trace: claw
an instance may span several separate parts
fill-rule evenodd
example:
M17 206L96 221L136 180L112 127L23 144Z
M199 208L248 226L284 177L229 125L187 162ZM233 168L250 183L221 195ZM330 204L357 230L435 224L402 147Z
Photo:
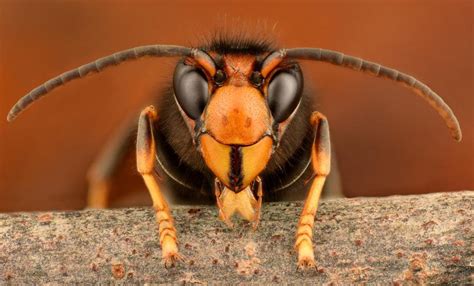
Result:
M314 252L312 243L310 238L308 237L304 237L303 235L303 239L299 240L297 240L297 244L295 246L298 253L298 270L312 269L316 269L316 265L314 257Z
M303 256L298 258L298 270L315 269L317 269L316 264L314 260L314 257L308 256Z
M161 243L162 247L162 260L165 267L168 268L172 267L176 265L178 261L182 261L183 257L179 254L177 244L176 238L172 236L166 235Z
M183 263L184 259L179 253L175 252L176 253L171 253L163 254L162 261L163 264L166 269L174 267L178 264L178 261Z

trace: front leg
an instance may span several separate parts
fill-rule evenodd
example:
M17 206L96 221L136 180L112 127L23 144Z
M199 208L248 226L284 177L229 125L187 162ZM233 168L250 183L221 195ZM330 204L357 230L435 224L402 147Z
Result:
M315 173L315 177L313 181L307 196L298 225L297 230L295 247L298 253L298 268L315 267L314 253L312 241L314 220L318 205L319 200L326 178L330 171L331 152L329 130L328 122L325 116L318 112L314 112L311 116L311 123L315 131L315 137L311 153L312 166Z
M142 112L139 118L137 140L137 167L138 171L142 176L151 196L156 214L156 217L159 228L160 243L162 250L162 256L165 267L173 266L180 257L178 252L176 231L170 211L169 207L160 189L154 174L154 168L156 157L156 145L154 139L154 130L153 123L157 121L157 114L154 106L147 106Z

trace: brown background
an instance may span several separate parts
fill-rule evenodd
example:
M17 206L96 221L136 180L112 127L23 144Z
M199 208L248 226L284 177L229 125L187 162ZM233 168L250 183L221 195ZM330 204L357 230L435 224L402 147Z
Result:
M416 76L442 95L457 114L464 132L462 143L455 143L437 114L406 88L391 82L320 63L307 63L304 70L319 92L320 110L328 116L346 194L350 196L402 194L474 189L474 124L472 36L473 1L331 1L296 2L292 1L234 2L219 1L208 3L193 1L164 2L138 1L0 1L0 117L4 118L17 99L42 82L67 70L116 51L144 44L162 43L187 45L198 44L201 36L230 23L250 23L250 27L266 24L281 44L288 47L307 46L329 48L382 63ZM124 117L134 114L153 99L153 90L168 80L174 60L153 59L129 63L95 76L69 84L37 104L11 125L0 119L0 211L82 208L85 202L86 171L103 144ZM125 188L146 197L140 183L135 187ZM134 174L134 167L130 164L122 173ZM121 205L134 205L132 200Z

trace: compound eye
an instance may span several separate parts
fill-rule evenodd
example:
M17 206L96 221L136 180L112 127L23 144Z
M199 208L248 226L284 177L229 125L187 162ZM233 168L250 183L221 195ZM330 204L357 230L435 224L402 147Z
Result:
M269 83L267 101L273 117L276 122L280 123L287 119L291 115L298 105L301 98L303 83L303 78L299 67L291 70L282 70L275 73Z
M208 81L203 71L193 66L186 65L183 63L179 63L176 68L174 74L173 83L174 93L179 104L188 117L194 120L198 119L202 113L206 105L209 98Z

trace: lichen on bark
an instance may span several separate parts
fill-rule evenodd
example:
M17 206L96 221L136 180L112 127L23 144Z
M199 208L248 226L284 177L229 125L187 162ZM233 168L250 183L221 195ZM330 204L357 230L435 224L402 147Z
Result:
M315 255L318 268L299 272L296 266L296 255L293 248L296 226L302 206L302 202L285 202L264 204L259 228L253 232L251 225L243 222L230 229L217 219L217 209L211 206L173 207L173 213L178 231L180 251L185 258L181 264L171 269L165 269L161 263L161 255L154 215L152 208L142 208L56 212L0 214L0 284L87 283L220 283L232 284L237 283L304 283L319 284L323 283L350 284L369 283L430 284L468 284L473 282L474 245L472 228L474 191L379 198L361 198L328 200L322 202L317 214L314 231Z

